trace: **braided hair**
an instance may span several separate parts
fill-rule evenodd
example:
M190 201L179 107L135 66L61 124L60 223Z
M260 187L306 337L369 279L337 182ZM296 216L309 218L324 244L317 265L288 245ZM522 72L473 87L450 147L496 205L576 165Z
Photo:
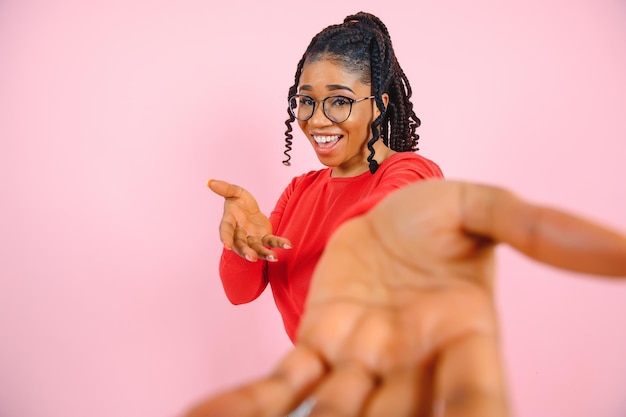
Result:
M414 112L410 99L412 92L408 79L397 61L387 28L379 18L369 13L359 12L344 19L343 23L329 26L317 34L311 41L298 64L293 85L289 88L288 97L296 94L302 70L306 64L321 60L329 60L342 66L351 72L361 73L361 82L371 85L376 104L381 114L371 123L372 138L367 145L370 153L367 159L372 175L378 168L378 162L374 159L375 153L373 145L381 138L385 145L397 152L409 152L418 150L419 135L415 131L420 124L420 120ZM282 164L290 165L293 132L292 123L296 120L288 111L289 117L285 122L287 129L285 133L285 159ZM386 108L382 98L383 93L387 93L390 98Z

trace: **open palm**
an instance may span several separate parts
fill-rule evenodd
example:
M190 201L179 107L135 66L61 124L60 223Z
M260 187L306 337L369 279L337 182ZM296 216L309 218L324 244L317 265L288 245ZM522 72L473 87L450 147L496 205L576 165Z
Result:
M600 226L560 211L527 203L504 189L467 183L433 180L411 185L392 194L368 213L344 223L331 238L315 271L295 347L270 376L214 397L196 407L189 415L195 417L225 416L254 417L284 416L297 407L293 415L390 417L427 416L499 417L509 415L505 380L499 355L498 328L493 296L493 261L495 244L503 241L532 258L562 268L601 275L626 276L626 237Z
M227 249L231 249L241 256L251 261L255 261L259 257L273 261L276 260L276 254L266 247L284 247L289 245L289 240L272 235L272 226L267 216L262 213L255 198L246 190L240 186L217 180L210 180L207 185L214 192L224 198L224 210L222 219L219 226L220 239Z

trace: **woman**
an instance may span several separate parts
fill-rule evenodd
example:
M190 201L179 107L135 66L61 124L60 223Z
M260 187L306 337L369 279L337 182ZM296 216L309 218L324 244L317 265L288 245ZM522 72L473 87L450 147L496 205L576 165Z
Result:
M288 90L288 111L285 164L289 164L292 139L292 124L295 120L311 144L318 158L327 168L307 173L293 179L281 196L269 219L261 213L254 198L243 188L220 181L209 181L209 188L225 198L224 216L220 225L220 237L225 247L220 263L220 274L227 297L234 304L247 303L257 298L270 283L289 338L294 341L313 271L331 234L354 211L363 212L371 208L390 192L420 180L444 177L437 164L415 153L419 137L414 130L421 124L410 101L411 88L408 80L397 61L387 28L376 16L362 12L345 18L342 24L328 26L313 38L297 67L294 85Z

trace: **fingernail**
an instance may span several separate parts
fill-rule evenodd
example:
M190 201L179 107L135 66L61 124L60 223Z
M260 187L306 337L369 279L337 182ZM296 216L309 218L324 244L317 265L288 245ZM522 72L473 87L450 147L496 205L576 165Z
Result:
M276 261L276 258L272 255L270 255L266 257L267 261L274 262Z
M245 255L245 259L251 262L256 262L256 259L249 255Z
M286 249L290 249L293 247L289 244L286 243L282 245L282 248Z

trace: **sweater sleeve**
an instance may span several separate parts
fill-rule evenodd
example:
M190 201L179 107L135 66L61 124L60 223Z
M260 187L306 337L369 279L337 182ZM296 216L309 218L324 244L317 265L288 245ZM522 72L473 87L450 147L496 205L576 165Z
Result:
M219 272L222 284L226 295L229 301L233 304L244 304L253 301L263 292L266 287L268 282L266 276L266 261L260 260L253 262L248 261L231 250L223 249L219 265Z

